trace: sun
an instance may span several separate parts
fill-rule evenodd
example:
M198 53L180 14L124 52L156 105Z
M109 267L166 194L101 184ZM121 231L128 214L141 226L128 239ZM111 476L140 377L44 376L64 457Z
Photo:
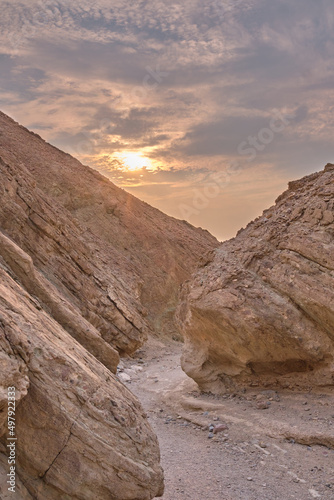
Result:
M145 167L151 168L151 163L149 159L143 156L139 153L131 152L120 153L119 158L122 162L124 164L124 168L127 170L134 171L139 170Z

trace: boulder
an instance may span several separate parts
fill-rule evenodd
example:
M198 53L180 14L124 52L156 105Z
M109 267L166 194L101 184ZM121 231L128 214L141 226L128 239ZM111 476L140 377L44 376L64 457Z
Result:
M0 337L1 359L0 398L1 416L5 410L7 387L16 386L16 449L17 499L56 500L60 499L101 500L147 500L163 494L163 476L159 461L159 449L157 440L138 401L109 370L63 329L47 312L42 309L36 300L12 278L6 265L2 262L0 266ZM0 431L0 478L9 467L4 458L8 434L6 423L2 418ZM1 498L6 498L7 491L6 482L1 482Z
M334 330L334 165L328 164L323 171L289 184L289 189L278 198L275 205L237 234L232 240L222 243L190 281L184 286L178 316L185 338L185 344L182 359L182 367L205 391L222 392L249 385L296 387L333 386Z

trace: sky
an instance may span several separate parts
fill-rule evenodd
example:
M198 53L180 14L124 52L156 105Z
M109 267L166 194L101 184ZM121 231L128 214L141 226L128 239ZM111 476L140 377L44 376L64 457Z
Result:
M329 162L334 162L333 130L334 126L334 0L233 0L131 1L120 0L0 1L0 109L53 144L103 173L119 186L170 215L207 229L221 240L233 237L238 230L270 206L291 180L321 169Z

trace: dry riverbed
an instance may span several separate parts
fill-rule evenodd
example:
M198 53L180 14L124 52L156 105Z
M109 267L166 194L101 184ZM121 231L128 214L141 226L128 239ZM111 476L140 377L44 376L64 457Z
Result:
M245 392L221 396L200 393L196 384L184 374L180 367L181 342L150 339L143 349L136 353L135 357L122 360L118 375L140 399L160 442L162 465L165 471L165 492L162 500L283 500L334 499L334 395L325 390L309 393L264 391L255 387Z

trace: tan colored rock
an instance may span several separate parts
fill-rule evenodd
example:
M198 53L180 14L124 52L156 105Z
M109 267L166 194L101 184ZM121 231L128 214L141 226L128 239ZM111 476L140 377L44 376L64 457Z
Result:
M240 386L265 384L306 387L317 385L334 386L333 368L334 348L334 218L334 165L328 164L324 171L289 184L289 190L279 197L276 204L238 233L236 238L223 243L184 289L179 315L186 339L182 362L183 369L204 389L220 392Z
M13 180L7 181L6 186L19 211L17 221L13 220L12 209L3 211L0 224L21 248L33 257L36 267L44 273L58 286L62 286L80 306L85 317L122 352L133 352L145 339L145 323L141 317L144 312L151 329L159 333L175 334L177 330L174 319L174 313L178 301L180 284L190 276L205 253L218 245L217 240L207 232L166 215L119 188L98 172L83 165L77 160L48 144L37 135L20 126L7 116L0 112L0 155L16 174L21 171L26 179L27 174L36 187L34 193L20 180L17 185ZM112 312L107 300L98 298L94 303L95 294L90 281L100 281L102 290L110 279L113 291L112 296L116 295L114 316L117 311L135 326L127 325L128 333L120 335L116 327L112 332L108 315ZM43 214L39 209L40 201L36 201L36 194L40 189L50 202L43 206ZM77 248L70 235L74 231L82 235L82 242ZM122 285L136 303L130 307L130 298L121 294ZM59 252L69 253L69 259L56 257ZM60 216L55 227L53 214L51 208ZM88 276L84 279L77 277L83 270ZM61 215L61 208L67 211Z
M38 306L35 299L10 277L4 264L0 264L0 339L2 367L0 381L2 396L10 385L17 386L16 428L17 442L17 499L57 500L61 499L100 500L146 500L161 494L163 487L162 471L159 465L159 450L157 441L137 400L118 380L115 376L80 345L49 315ZM3 453L7 438L6 428L1 426L0 479L6 466ZM5 498L6 490L2 481L1 498Z
M0 481L5 475L6 411L7 386L15 385L17 392L17 437L20 444L17 456L17 499L57 500L80 499L146 500L162 494L163 482L157 441L137 400L114 375L120 355L130 354L143 344L149 332L174 334L176 330L174 315L181 282L190 276L202 254L216 246L216 240L206 232L171 218L119 189L101 175L53 147L0 112L0 436ZM8 494L2 489L1 499Z
M17 500L34 500L34 499L25 487L19 477L16 475L16 481L15 493L8 490L8 483L7 485L8 477L8 466L7 453L6 449L4 445L0 444L0 496L1 500L13 500L14 497Z
M98 331L87 321L83 318L78 310L62 297L54 286L34 269L31 257L29 256L13 242L0 232L0 255L13 273L20 281L28 292L38 298L40 302L44 304L50 312L53 318L59 323L83 346L109 369L116 373L119 357L118 352L110 345L105 342Z
M85 237L85 231L70 214L36 187L36 183L32 176L23 166L9 165L0 159L0 228L27 254L32 258L34 267L40 272L53 290L57 289L59 294L66 303L70 303L96 329L100 332L106 343L111 344L120 352L133 352L142 344L147 335L148 327L142 315L142 307L136 297L136 285L133 281L140 278L128 270L127 264L120 259L121 270L109 265L104 245L90 237ZM45 307L49 307L47 294L42 293L39 285L40 292L31 292L37 294ZM23 279L22 272L19 279Z

